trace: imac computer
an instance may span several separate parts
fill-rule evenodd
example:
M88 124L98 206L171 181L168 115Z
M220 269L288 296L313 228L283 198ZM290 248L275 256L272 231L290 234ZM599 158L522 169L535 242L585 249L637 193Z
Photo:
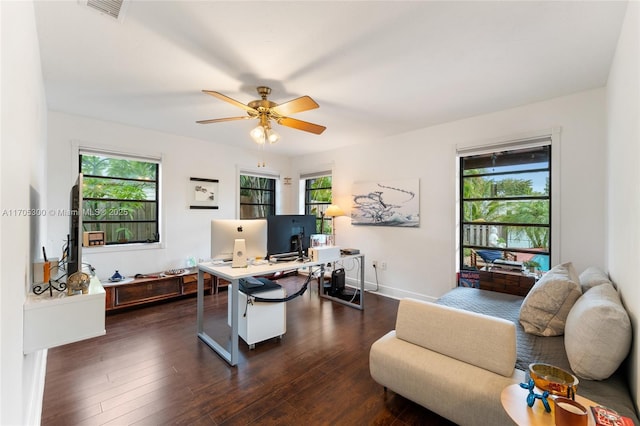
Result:
M297 257L306 255L310 244L310 236L316 233L316 215L273 215L267 217L268 229L268 255L270 259L275 258L284 258Z
M222 219L213 219L211 222L211 256L212 260L223 261L228 261L233 259L234 244L236 239L244 239L247 259L265 258L267 254L267 221L264 219L246 220Z

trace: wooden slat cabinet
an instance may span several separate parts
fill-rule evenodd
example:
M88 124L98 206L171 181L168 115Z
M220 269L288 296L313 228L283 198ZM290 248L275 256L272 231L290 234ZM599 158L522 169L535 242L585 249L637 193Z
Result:
M479 271L479 285L481 289L517 295L525 297L536 281L533 276L524 275L520 273L515 273L503 271Z
M165 275L157 274L157 277L151 277L137 278L131 281L122 283L105 283L104 286L106 292L105 303L106 311L111 311L143 305L159 301L172 299L197 293L197 270L191 269L180 275ZM210 274L205 274L204 287L206 293L213 294L213 280Z
M227 280L215 276L213 277L214 283L214 292L217 293L219 292L221 288L225 288L229 286L230 282Z
M133 283L116 288L115 296L115 302L116 306L120 306L133 304L137 304L141 302L149 302L179 296L180 294L180 279L176 277L169 277L171 278L151 280L139 283Z
M182 276L182 294L184 295L197 293L197 279L198 275L196 271L196 273L192 273ZM212 289L213 279L211 275L205 272L204 277L204 285L205 293L212 293Z

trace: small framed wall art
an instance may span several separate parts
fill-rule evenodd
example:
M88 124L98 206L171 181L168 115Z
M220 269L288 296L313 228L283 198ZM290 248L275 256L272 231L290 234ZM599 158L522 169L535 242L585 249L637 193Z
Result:
M219 181L216 179L210 179L190 177L189 184L189 191L190 209L218 209L218 185Z

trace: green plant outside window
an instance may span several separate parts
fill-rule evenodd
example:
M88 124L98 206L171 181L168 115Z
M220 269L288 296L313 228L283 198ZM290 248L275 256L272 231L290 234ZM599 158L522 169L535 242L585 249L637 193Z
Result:
M276 179L268 177L240 174L240 219L260 219L265 218L270 215L274 215L276 211Z
M322 217L327 208L332 202L332 175L323 176L305 179L305 214L312 214L316 216L316 230L318 233L331 234L331 220L326 220L322 221Z
M81 153L80 158L80 170L84 177L82 211L84 231L105 231L105 244L123 244L159 242L159 197L158 192L159 164L155 162L111 156L104 154L93 154Z
M470 263L472 251L489 256L500 251L500 256L509 260L522 261L526 267L549 270L551 225L550 217L551 209L551 145L544 145L536 147L508 150L486 154L460 157L460 174L461 224L460 235L462 251L461 268L474 267Z

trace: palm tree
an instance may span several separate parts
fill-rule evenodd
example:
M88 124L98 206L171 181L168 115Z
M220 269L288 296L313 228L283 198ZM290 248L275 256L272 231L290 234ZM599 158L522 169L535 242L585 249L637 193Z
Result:
M107 170L109 166L109 159L104 157L87 155L82 155L81 160L81 169L84 174L91 175L95 175L102 176L105 170Z
M253 205L247 206L243 206L243 209L250 208L251 212L241 211L241 217L260 218L265 218L267 215L275 213L270 211L269 204L270 204L266 197L271 191L272 180L268 178L246 175L240 175L240 195L243 203L250 203Z
M465 199L469 200L464 202L464 221L477 221L511 223L549 224L549 210L548 201L542 200L512 201L509 197L544 195L548 194L548 178L547 181L546 194L536 194L533 190L533 185L531 179L521 179L507 178L496 181L485 176L465 178L463 190ZM549 227L503 227L505 234L503 239L508 240L509 233L513 236L526 236L532 247L548 248L549 238ZM499 198L497 199L486 200L482 198ZM474 172L482 174L482 170Z
M107 241L117 241L117 227L133 227L138 226L127 222L136 219L144 219L149 215L155 215L155 211L147 212L145 200L155 200L157 165L153 163L89 155L83 155L81 162L81 171L86 176L83 182L83 206L84 220L104 221L100 224L92 224L92 230L103 230L107 232ZM143 234L149 233L142 228L138 230ZM141 236L135 240L147 238Z
M328 234L332 233L330 221L322 221L322 217L325 209L332 201L332 176L322 176L320 177L308 180L309 184L306 203L311 206L310 209L309 214L314 214L317 219L317 232L323 234Z

